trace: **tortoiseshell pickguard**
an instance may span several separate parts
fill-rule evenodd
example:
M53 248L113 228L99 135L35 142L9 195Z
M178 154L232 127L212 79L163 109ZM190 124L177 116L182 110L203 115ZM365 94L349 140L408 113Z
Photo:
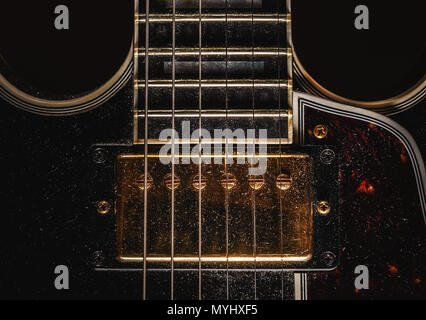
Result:
M308 108L305 112L305 144L332 144L339 148L339 170L340 258L339 267L332 272L320 273L308 273L308 299L373 299L423 298L426 290L425 241L425 223L421 209L413 167L406 149L399 139L384 129L372 124L339 116ZM355 288L354 281L356 277L354 271L357 265L366 265L369 269L369 290L359 290ZM319 123L327 125L329 132L327 138L323 140L316 139L313 134L313 128Z

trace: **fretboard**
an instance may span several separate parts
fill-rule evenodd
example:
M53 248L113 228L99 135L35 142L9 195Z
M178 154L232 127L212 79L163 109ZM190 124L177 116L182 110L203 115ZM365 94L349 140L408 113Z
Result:
M138 12L135 17L135 75L135 143L143 144L145 139L145 117L148 116L148 143L157 143L162 129L174 126L179 133L181 121L192 121L195 128L201 121L203 127L210 131L221 122L223 127L232 129L257 127L261 123L263 127L275 128L268 133L272 143L288 144L292 142L291 96L292 86L291 17L285 1L245 0L206 0L198 1L171 0L167 1L151 1L148 9L145 1L140 1Z

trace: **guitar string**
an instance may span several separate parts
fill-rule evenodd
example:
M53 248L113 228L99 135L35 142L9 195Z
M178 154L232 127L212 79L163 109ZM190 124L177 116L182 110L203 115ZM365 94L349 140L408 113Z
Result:
M257 295L257 269L256 258L257 254L256 239L256 198L255 194L256 190L254 188L252 191L252 205L253 215L252 219L253 229L253 244L254 266L254 297L256 301ZM253 115L252 124L253 129L255 130L255 88L254 83L255 79L254 64L254 4L253 0L252 0L251 7L252 14L251 27L252 57L252 79L253 83L252 88L252 111ZM253 144L253 164L255 157L255 138Z
M145 30L145 109L144 111L145 119L144 130L145 128L144 137L144 219L144 228L143 235L144 233L143 248L144 253L143 268L143 300L147 299L147 256L147 233L148 205L147 207L148 197L147 182L148 176L148 119L149 97L149 50L149 16L150 4L149 0L146 0L146 6L145 11L146 15ZM136 7L139 13L139 6Z
M278 162L278 171L279 169L278 175L282 174L281 173L281 163L282 147L281 143L282 143L281 112L281 92L278 88L278 97L279 119L279 126L278 124L279 132L279 152L280 156ZM281 259L283 256L283 220L282 195L282 191L280 188L279 193L279 197L280 219L280 249ZM279 19L277 19L277 42L278 58L279 56L280 40L281 32L279 24ZM283 266L282 264L281 281L281 299L284 300L284 275ZM279 85L278 87L280 88L281 70L281 61L282 60L278 59L278 67L277 74ZM281 9L279 2L277 2L277 12L279 13Z
M278 174L281 175L282 165L282 125L281 118L282 108L281 91L280 87L281 79L281 61L282 60L278 59L278 80L279 84L278 95L279 117L279 155L280 153L279 162L279 170ZM279 198L280 216L280 249L281 257L283 257L284 244L283 231L283 195L284 191L280 189L279 194L280 200ZM282 262L281 283L281 299L283 300L285 299L284 288L284 266ZM278 44L277 46L279 51L281 40L281 31L279 19L277 21L277 40ZM283 9L278 1L277 6L277 12L279 12Z
M172 179L172 185L171 194L172 200L171 207L171 274L170 280L171 282L170 287L171 293L170 291L171 300L174 300L174 261L175 247L174 249L175 227L175 137L175 94L176 86L175 88L176 76L175 72L176 70L175 60L176 42L176 0L172 0L173 4L172 15L172 98L172 142L171 140L172 146L171 147L172 171L171 175Z
M286 28L287 32L287 45L291 51L293 47L292 38L292 12L291 1L287 0L285 3L287 15L290 17ZM288 56L287 62L288 68L288 80L293 81L293 52L289 52L292 54ZM306 293L304 289L306 284L304 280L306 280L306 275L308 274L301 272L303 273L298 273L305 284L302 287L299 283L298 285L301 286L302 294L302 300L306 300ZM291 110L291 115L293 111L293 99L292 101L293 86L291 85L288 90L289 90L288 101L289 106L289 110ZM288 131L292 133L293 129Z
M199 87L198 91L199 99L199 145L198 154L199 152L198 181L198 230L198 254L199 258L198 267L198 299L202 301L202 266L201 262L202 250L202 186L202 174L201 151L201 134L202 122L201 118L202 106L202 91L201 87L202 73L202 54L201 56L202 44L202 0L199 0L199 55L198 59L199 67Z
M228 174L227 170L228 152L228 141L229 140L225 139L225 178L226 180L225 197L226 235L226 296L228 301L230 299L229 290L229 208L229 204L228 200L229 196L228 183ZM226 0L225 17L225 84L226 82L225 91L225 95L226 115L225 121L226 129L228 129L228 75L228 0Z

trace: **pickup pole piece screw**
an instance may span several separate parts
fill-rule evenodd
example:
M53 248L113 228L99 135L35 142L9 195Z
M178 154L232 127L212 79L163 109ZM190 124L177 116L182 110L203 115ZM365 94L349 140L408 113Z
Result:
M284 173L279 175L276 181L277 188L283 191L285 191L291 188L292 182L292 178L287 174Z
M253 190L257 190L261 189L264 185L265 184L265 180L263 176L259 176L255 175L256 176L250 176L249 179L249 185Z
M237 181L234 175L230 173L227 173L222 175L220 182L223 188L229 190L233 189L236 186L237 182Z
M146 175L142 174L138 176L136 180L136 185L140 190L144 191L145 189L145 176ZM148 190L152 187L153 183L153 178L148 173L147 180L147 190Z
M192 184L193 188L197 191L205 189L207 185L207 179L203 176L202 175L200 180L200 176L197 174L198 175L194 176ZM201 183L200 185L200 181L201 179Z
M174 179L172 179L172 174L167 174L164 178L164 182L166 187L170 190L172 190L172 188L175 190L180 186L181 182L179 177L175 175L174 174Z

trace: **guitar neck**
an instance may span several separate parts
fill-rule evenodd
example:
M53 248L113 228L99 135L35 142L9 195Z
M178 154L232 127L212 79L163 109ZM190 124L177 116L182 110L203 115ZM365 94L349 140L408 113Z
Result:
M184 133L182 127L183 123L190 123L192 128L202 127L211 131L215 128L225 127L232 130L264 127L271 128L268 136L271 144L288 144L292 142L292 112L291 108L292 80L291 18L289 5L282 1L230 1L214 1L210 0L184 1L152 2L149 9L145 1L141 1L135 17L134 84L135 95L134 102L134 141L138 144L145 144L145 133L148 133L147 144L164 143L159 137L163 129L172 127L178 132L175 142L192 141L189 137L183 137Z

